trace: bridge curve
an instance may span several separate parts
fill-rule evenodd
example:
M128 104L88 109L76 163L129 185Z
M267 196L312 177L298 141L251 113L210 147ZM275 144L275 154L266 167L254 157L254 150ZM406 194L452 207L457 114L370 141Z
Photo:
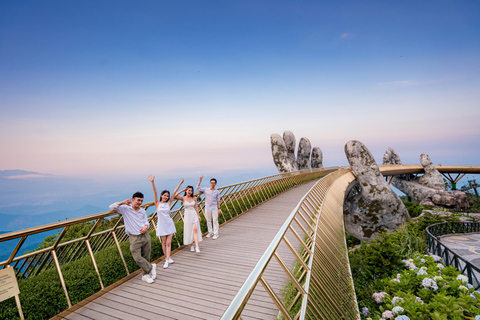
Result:
M273 296L279 295L284 283L280 286L276 285L269 286L270 282L274 283L280 276L286 279L285 274L292 280L292 275L286 269L295 261L303 260L304 275L309 274L306 282L293 283L300 289L296 299L303 295L319 298L318 286L310 293L304 290L304 286L330 276L327 272L335 272L329 267L323 270L312 271L315 264L329 262L325 258L330 253L324 250L329 245L337 245L339 254L345 254L345 240L343 234L342 206L345 190L355 183L355 177L348 169L338 170L333 168L310 170L272 176L246 182L221 188L222 199L227 203L228 214L236 221L227 223L221 230L223 236L215 242L204 242L205 250L200 255L216 251L209 250L210 246L216 245L220 246L222 242L227 242L227 248L218 251L219 255L209 259L207 265L200 265L200 268L207 268L212 264L221 264L220 259L225 258L227 253L242 251L242 246L254 239L253 244L258 245L254 238L258 236L258 231L250 238L245 238L241 241L230 239L226 228L236 228L234 223L242 223L244 217L236 219L240 212L249 211L247 215L260 208L264 205L270 205L271 201L258 205L276 196L272 201L280 199L286 195L285 191L307 180L317 179L326 174L335 171L339 173L334 178L322 179L329 182L316 190L311 189L312 197L308 199L301 219L297 217L295 230L291 232L291 241L282 241L286 244L278 245L279 250L283 246L278 255L284 257L290 255L290 258L279 259L272 253L268 260L275 256L279 263L276 270L270 262L265 269L272 268L272 280L268 279L268 273L264 274L267 281L261 283L267 289L261 293L254 293L252 297L259 295L258 301L252 298L242 303L245 314L241 313L243 318L256 318L259 313L264 318L268 312L273 317L279 312L284 311ZM145 285L140 281L132 282L126 281L129 277L137 281L135 272L129 273L127 265L121 253L120 245L125 239L120 220L110 229L97 232L95 229L101 220L112 215L112 213L103 213L86 217L8 234L0 235L0 243L6 240L18 239L18 243L7 261L0 262L1 267L14 266L16 270L21 270L20 275L24 277L33 274L43 268L53 268L57 270L70 307L71 306L67 289L62 276L62 266L69 261L73 261L79 252L85 256L90 255L100 282L102 289L104 289L100 270L95 263L95 255L104 247L108 245L117 247L129 276L111 286L119 288L119 284L125 282L125 286L134 292L133 296L125 296L119 301L112 301L112 305L117 306L110 311L106 311L99 298L88 307L87 303L107 292L120 295L121 289L103 290L79 304L69 308L67 312L60 314L54 318L77 319L94 319L93 313L101 313L104 319L109 318L122 318L122 314L127 313L129 319L135 317L148 318L152 315L138 315L127 303L128 299L138 300L140 296L150 301L154 309L163 314L166 318L188 318L184 313L179 317L175 313L181 308L188 308L189 302L196 299L198 308L211 310L205 318L217 319L222 312L218 305L227 301L228 294L235 285L241 286L240 274L233 272L229 273L224 269L209 277L226 282L230 287L230 291L226 289L209 290L208 281L204 280L205 288L193 288L189 292L188 298L180 305L175 305L173 301L183 301L177 291L186 284L159 278L160 292L170 292L163 289L160 282L169 283L174 290L171 297L164 301L165 305L175 306L169 311L160 311L159 307L153 305L160 293L153 291L152 287L146 287L148 293L141 295ZM32 253L16 256L27 237L42 231L56 229L60 227L64 228L60 236L53 246ZM93 221L93 227L85 237L65 242L60 239L66 234L70 226L87 221ZM379 166L383 176L412 173L423 173L423 167L411 165L401 166ZM203 270L190 266L182 265L180 256L191 253L179 250L173 257L178 261L165 271L174 273L176 267L184 272L179 272L178 277L187 274L203 273ZM441 173L480 173L480 166L443 166L436 166ZM325 228L331 227L334 218L336 229L343 236L335 238L332 244L331 239L332 234L324 229L312 230L311 225L319 226L322 217L329 218L323 222ZM308 189L309 184L298 186L287 193L302 191L295 196L297 200L290 200L289 204L295 206ZM243 259L238 254L233 258L228 258L228 264L237 264L244 267L244 272L250 271L252 267L246 267L243 262L247 260L248 254ZM305 313L298 313L296 318L315 318L311 312L322 312L316 305L310 305L310 316ZM300 244L304 248L301 259L297 254L292 253L292 247L298 248ZM181 207L174 212L174 219L181 220ZM355 319L359 318L357 310L345 319ZM330 191L331 202L322 202L327 198L325 191ZM302 310L307 310L308 299L303 299ZM208 308L207 301L214 300L216 307ZM155 214L150 217L152 229L155 224ZM75 252L67 256L62 248L69 248L69 252ZM86 309L87 315L79 314L79 309ZM278 209L271 208L265 211L277 213ZM316 241L322 244L319 249L315 250ZM266 220L264 224L276 229ZM112 300L106 296L102 299L108 302ZM24 266L34 265L33 269L24 268ZM199 318L200 314L193 314L193 318ZM314 197L321 201L314 204ZM320 259L318 255L323 253L324 258ZM349 298L355 303L355 296ZM332 188L337 182L341 182L336 187ZM252 229L258 228L258 222ZM289 316L284 314L285 318L294 318ZM287 207L284 202L280 207ZM306 259L311 259L307 266ZM212 290L219 294L212 295ZM253 248L250 242L249 251ZM165 270L159 270L160 275ZM255 287L260 287L258 281ZM82 245L87 248L79 249ZM301 244L303 238L306 242ZM183 280L188 282L188 277Z

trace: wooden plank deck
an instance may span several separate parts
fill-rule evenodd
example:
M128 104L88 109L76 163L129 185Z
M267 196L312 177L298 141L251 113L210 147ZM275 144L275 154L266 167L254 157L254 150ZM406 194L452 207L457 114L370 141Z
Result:
M70 320L115 319L219 319L288 216L306 192L312 187L315 182L309 182L284 193L257 207L220 228L220 236L216 241L206 238L200 243L201 253L190 252L188 248L182 249L171 256L175 263L170 265L167 269L163 269L163 261L157 264L157 278L153 284L147 284L141 280L141 275L136 276L67 315L62 318ZM278 309L259 283L242 315L242 319L274 319L278 313ZM280 298L287 276L276 261L272 261L264 274L264 276ZM293 255L283 242L278 252L288 265L293 266ZM297 246L298 243L291 234L288 239Z

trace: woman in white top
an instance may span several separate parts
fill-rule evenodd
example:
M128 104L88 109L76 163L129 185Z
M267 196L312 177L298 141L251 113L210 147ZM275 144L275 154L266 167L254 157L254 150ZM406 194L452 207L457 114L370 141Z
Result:
M190 244L190 251L200 252L199 244L202 240L202 235L200 225L201 218L198 210L197 199L194 195L193 186L187 186L186 189L179 191L179 193L174 193L174 199L182 200L184 208L184 244L186 245ZM178 195L185 190L184 196ZM195 249L193 244L193 243L195 243Z
M171 250L171 242L173 235L176 231L175 225L170 215L170 208L172 200L169 190L164 190L161 192L160 199L158 199L155 185L154 180L155 177L150 174L147 178L151 181L154 194L154 201L156 208L158 220L157 223L157 229L156 233L157 237L161 237L162 244L162 248L165 256L165 262L163 268L167 268L169 264L174 263L170 256ZM174 195L175 194L183 182L183 178L179 184L174 191Z

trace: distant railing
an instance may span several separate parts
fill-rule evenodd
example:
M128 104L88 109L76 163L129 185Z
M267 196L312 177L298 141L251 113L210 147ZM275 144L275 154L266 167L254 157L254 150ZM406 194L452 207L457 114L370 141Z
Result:
M440 256L443 260L446 266L453 266L466 275L470 284L474 286L476 290L480 288L480 283L479 279L480 275L480 268L453 251L440 240L438 236L450 234L455 234L480 232L480 222L447 222L432 225L426 228L428 250L433 254Z
M50 224L0 235L0 245L6 241L18 239L17 244L6 261L0 262L0 267L14 267L17 279L22 280L34 277L47 270L56 268L69 308L72 304L62 268L72 262L89 255L102 290L104 285L95 254L109 247L115 247L123 262L127 275L130 271L121 248L121 243L129 240L125 231L122 217L114 211L106 212ZM220 222L225 222L279 194L301 183L319 178L337 169L334 167L299 171L274 175L218 188L221 198L222 207ZM60 230L52 245L45 248L17 256L26 240L30 236L53 230ZM64 239L70 229L74 229L79 226L88 228L84 236L66 241ZM172 218L177 222L183 218L183 205L171 212ZM157 218L156 211L148 216L150 224L149 231L153 232L156 228ZM204 196L198 196L199 212L204 213L205 204ZM147 210L151 207L155 208L153 202L142 206ZM178 247L183 240L176 236ZM172 209L179 205L176 201L172 203ZM108 225L105 230L99 230L100 226Z
M318 181L302 199L287 219L223 315L222 320L240 319L242 312L254 291L258 283L261 283L285 319L360 319L349 263L345 239L343 220L343 204L345 191L355 177L347 168L332 173ZM294 286L294 300L287 302L279 298L265 278L264 273L273 258L278 262ZM277 249L284 241L296 259L296 266L289 267L280 256ZM295 238L300 244L300 254L287 237L287 233ZM299 312L293 310L300 305Z

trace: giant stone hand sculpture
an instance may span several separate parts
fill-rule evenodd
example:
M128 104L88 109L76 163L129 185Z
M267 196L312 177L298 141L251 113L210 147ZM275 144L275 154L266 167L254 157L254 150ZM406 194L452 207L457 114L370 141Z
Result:
M423 176L417 177L414 175L401 175L392 177L392 185L410 197L415 202L420 203L420 205L428 205L434 207L442 207L460 209L468 209L468 201L464 192L458 191L446 191L444 182L442 176L426 153L422 153L420 157L420 161L425 173ZM393 148L388 148L383 158L383 165L402 165L399 155L395 152Z
M300 140L298 149L297 158L295 158L295 150L296 140L294 134L288 130L283 133L283 138L278 134L275 133L270 135L273 160L277 168L280 173L289 172L299 170L320 168L324 167L322 163L323 159L322 151L317 147L311 148L311 143L307 138L303 137Z
M380 232L384 231L391 232L410 219L409 214L402 201L399 197L390 187L383 177L373 156L364 144L355 140L351 140L345 146L345 153L353 172L355 173L360 188L359 192L346 198L344 204L344 214L345 228L348 233L361 240L369 241L377 237Z

